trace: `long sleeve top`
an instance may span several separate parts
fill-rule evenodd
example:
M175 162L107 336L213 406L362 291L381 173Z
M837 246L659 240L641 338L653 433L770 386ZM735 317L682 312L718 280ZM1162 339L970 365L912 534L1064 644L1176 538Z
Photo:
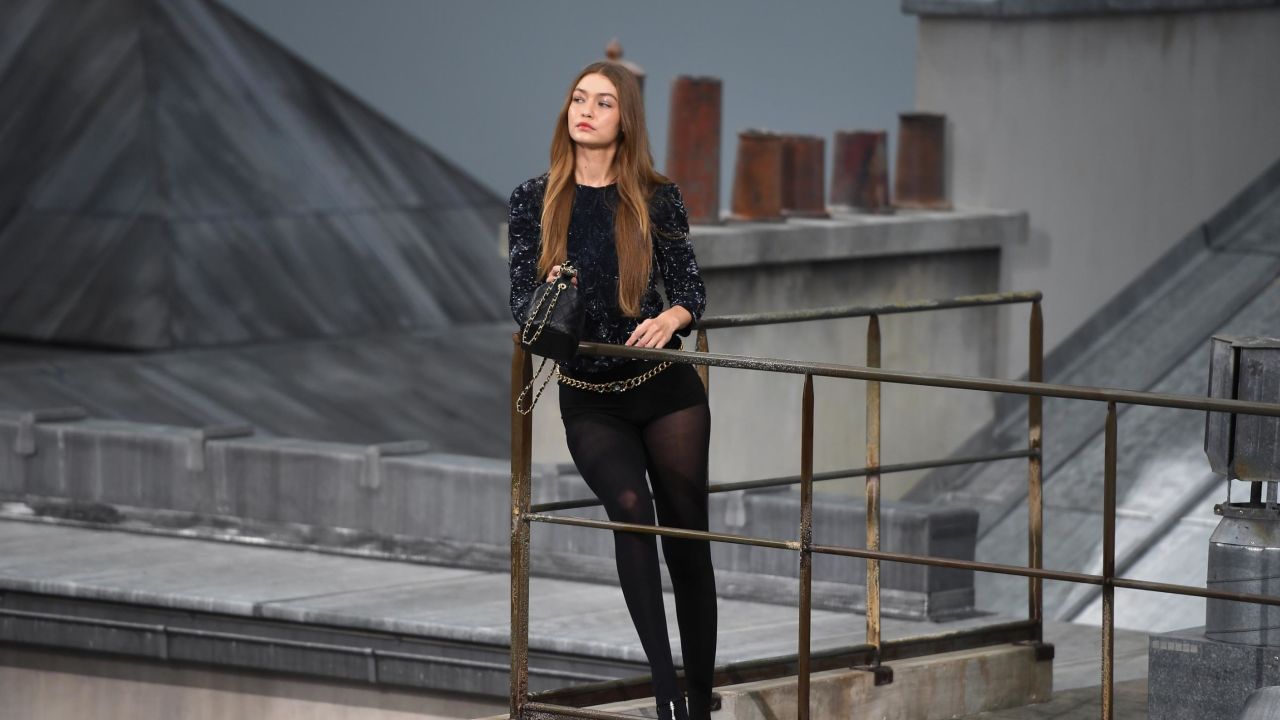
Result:
M623 345L641 321L658 315L664 308L657 286L660 278L669 303L686 308L694 320L676 334L685 337L700 319L705 305L705 289L688 235L687 211L678 187L673 183L657 187L649 203L654 261L647 288L642 297L640 317L626 317L618 306L618 262L614 234L614 213L619 198L615 184L601 187L577 185L568 229L567 256L579 271L578 290L584 302L585 318L584 340ZM509 208L510 305L515 322L523 324L533 291L546 280L539 272L542 201L547 180L545 174L522 183L511 194ZM578 356L561 366L562 373L582 377L616 368L628 361L623 358ZM680 348L680 339L674 335L667 348Z

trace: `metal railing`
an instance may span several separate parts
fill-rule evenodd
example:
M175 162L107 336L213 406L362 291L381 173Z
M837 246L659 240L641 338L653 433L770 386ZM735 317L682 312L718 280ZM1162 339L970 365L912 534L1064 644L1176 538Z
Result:
M797 676L797 718L809 719L809 676L815 669L809 645L813 553L864 559L867 563L866 608L866 644L837 653L842 662L852 657L863 658L863 668L876 674L877 685L892 679L883 659L932 650L937 643L884 643L881 636L879 562L886 561L1022 576L1029 580L1028 620L999 627L1000 632L1039 644L1043 620L1042 581L1048 579L1101 586L1103 590L1102 653L1102 718L1113 718L1114 589L1118 587L1190 596L1280 605L1280 597L1224 591L1138 580L1115 576L1116 454L1116 411L1117 403L1280 417L1280 404L1209 399L1198 397L1043 383L1043 325L1039 292L995 294L877 306L857 306L703 319L697 336L697 352L645 349L585 342L580 344L582 354L689 363L697 365L704 384L709 384L709 367L803 375L800 475L713 485L709 493L799 483L801 514L798 540L793 541L553 515L549 511L596 505L599 501L583 499L531 505L532 416L512 412L511 599L511 665L510 716L517 720L534 713L605 720L629 716L530 699L528 677L529 546L531 523L538 522L775 548L800 553L798 647L796 657L771 659L774 668ZM1028 462L1028 565L1020 566L880 551L880 477L883 473L1025 457ZM1098 575L1043 569L1043 508L1041 450L1043 397L1105 402L1103 573ZM1024 395L1028 397L1028 445L1026 450L987 456L880 466L880 386L881 382ZM1019 381L882 370L879 315L1011 304L1031 303L1028 381ZM710 353L706 329L853 317L868 317L866 366L843 365ZM814 376L866 381L866 467L815 475L813 470ZM815 544L812 540L813 484L816 480L860 476L866 477L866 549ZM532 376L532 361L515 336L511 381L512 403ZM716 686L741 676L728 666L716 669ZM985 644L971 633L954 633L950 643ZM574 695L570 690L538 698L563 700ZM575 698L585 705L591 693Z

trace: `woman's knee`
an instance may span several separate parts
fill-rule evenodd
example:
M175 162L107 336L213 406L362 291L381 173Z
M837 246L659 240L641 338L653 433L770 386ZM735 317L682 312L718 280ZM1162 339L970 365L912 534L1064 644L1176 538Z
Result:
M615 521L651 525L656 522L652 499L647 489L635 488L626 488L616 493L612 501L606 503L606 509L611 519Z

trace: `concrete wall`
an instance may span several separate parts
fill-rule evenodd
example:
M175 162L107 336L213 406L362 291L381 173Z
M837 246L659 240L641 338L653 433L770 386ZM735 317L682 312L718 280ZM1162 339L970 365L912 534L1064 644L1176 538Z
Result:
M194 429L90 419L35 423L0 413L0 518L33 516L181 533L189 536L341 549L349 553L500 571L509 567L510 473L507 461L426 452L419 445L371 446L277 438L205 437ZM974 510L885 502L881 524L885 549L967 559L974 557L978 516ZM886 616L936 619L973 610L973 576L939 568L895 565L882 574ZM538 523L532 528L533 573L608 583L615 576L612 535L592 529ZM727 596L790 604L795 600L795 556L768 549L716 544L712 552ZM787 488L747 496L712 495L709 526L713 531L786 539L797 537L798 497ZM865 568L863 562L825 556L814 563L814 607L849 608L862 602ZM814 511L817 543L858 547L865 537L862 505L845 497L827 496ZM539 464L533 467L533 502L591 497L581 477ZM604 519L603 509L591 508L574 513ZM157 651L164 658L179 656L170 649Z
M311 681L277 675L174 666L101 656L70 655L5 645L0 648L0 697L4 698L4 718L93 718L97 720L133 720L137 718L182 718L186 720L222 720L226 718L252 718L260 720L426 720L478 717L506 711L506 703L456 694L401 691L341 684L331 680Z
M1031 241L1006 253L1000 288L1043 289L1047 351L1121 288L1280 156L1280 9L1235 11L1064 18L1001 19L920 17L917 57L916 108L948 114L950 125L949 189L957 204L1014 208L1029 211ZM1025 352L1015 343L1006 345L999 372L1016 375L1026 371ZM1005 312L1002 338L1025 332L1023 316Z

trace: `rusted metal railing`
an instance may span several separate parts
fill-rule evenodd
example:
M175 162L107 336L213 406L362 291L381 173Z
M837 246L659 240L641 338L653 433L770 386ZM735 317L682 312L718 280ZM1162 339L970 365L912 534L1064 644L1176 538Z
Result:
M1102 718L1113 718L1112 677L1115 587L1280 606L1280 597L1143 581L1115 576L1114 555L1117 426L1117 403L1280 417L1280 404L1261 403L1044 383L1042 379L1042 324L1039 293L1010 293L888 306L853 307L708 319L701 329L860 316L869 317L867 366L856 366L708 353L705 335L699 332L698 352L646 349L582 342L580 353L697 364L705 380L709 366L803 375L800 476L716 485L711 492L797 483L801 486L800 535L795 541L552 515L548 511L597 504L586 499L530 506L532 417L512 412L511 637L511 716L514 720L535 713L602 720L628 716L549 702L531 702L528 689L528 583L530 523L537 522L792 550L800 554L800 622L797 656L773 661L798 676L797 718L809 718L809 673L816 671L809 645L811 562L814 553L867 560L867 644L844 652L843 657L860 657L858 664L876 673L877 684L892 678L882 659L932 647L928 642L911 647L909 640L887 645L880 638L878 562L887 561L1027 577L1029 584L1029 620L992 629L1002 637L1027 632L1038 642L1043 619L1041 582L1046 579L1096 585L1103 587L1102 668ZM882 551L878 546L879 504L878 481L883 473L1009 458L1028 459L1028 566L1019 566ZM1103 575L1042 569L1041 401L1043 397L1106 402ZM1028 399L1028 447L1025 451L962 459L879 467L879 383L887 383L1026 395ZM959 307L979 307L1019 302L1032 302L1029 380L1019 381L879 369L879 315ZM813 377L867 381L867 467L814 475L812 464L814 420ZM865 550L812 543L812 484L818 479L860 476L867 478L868 538ZM511 393L513 400L532 375L531 360L515 340ZM723 666L716 671L717 684L733 675ZM751 679L761 679L759 667ZM580 694L581 703L591 694Z
M702 319L696 337L696 351L709 352L707 330L864 317L868 318L866 345L868 367L880 367L881 350L879 316L1024 303L1032 304L1031 366L1036 369L1041 361L1038 348L1042 346L1035 320L1039 315L1041 293L1033 291L986 294L873 305L856 305L711 317ZM812 482L842 478L865 477L867 546L872 550L879 550L880 476L885 474L1019 458L1038 460L1038 449L971 457L916 462L880 467L880 382L867 382L866 425L866 467L812 474L812 417L808 417L809 449L802 452L802 467L808 464L808 474L716 484L709 488L710 493L797 484L809 487L809 499L803 502L801 528L801 537L811 537ZM892 671L882 664L879 561L867 560L866 633L868 653L862 653L859 648L847 648L844 655L862 658L856 665L874 673L876 685L891 681ZM599 499L577 499L529 505L526 510L534 521L559 522L543 512L601 505ZM807 628L811 599L811 553L801 549L801 628ZM796 655L794 668L790 657L773 661L773 676L795 672L801 662L807 662L807 651ZM1038 643L1042 636L1038 619L1023 628L1027 633L1019 640ZM517 604L517 595L527 598L527 584L518 587L513 577L513 612ZM542 695L559 699L582 696L566 689ZM709 392L709 365L699 364L696 369ZM532 432L528 417L518 424L513 416L513 431ZM513 465L513 511L519 506L514 479L520 475ZM513 553L517 542L523 542L527 553L527 535L513 534ZM807 671L801 681L801 693L807 698ZM1029 471L1029 482L1038 483L1039 476ZM615 684L605 683L617 692L630 697ZM626 688L638 692L639 681ZM756 668L757 677L770 671ZM598 698L599 694L588 689L589 697ZM812 395L811 378L805 393ZM517 456L513 434L513 463ZM522 560L527 575L528 556ZM527 676L523 682L527 696Z

